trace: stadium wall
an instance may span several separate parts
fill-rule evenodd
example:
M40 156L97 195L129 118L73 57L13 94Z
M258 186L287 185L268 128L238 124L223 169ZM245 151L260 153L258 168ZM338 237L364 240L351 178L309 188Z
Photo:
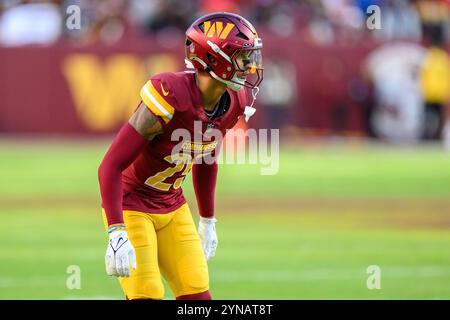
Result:
M127 119L139 102L139 90L149 76L158 72L183 70L184 48L180 46L171 46L146 38L110 46L75 46L71 43L61 42L51 46L0 47L0 133L86 134L113 132ZM364 117L366 97L360 95L368 89L361 76L361 66L367 53L375 46L371 43L362 43L347 45L320 46L309 43L301 37L294 39L271 35L265 36L264 48L265 80L257 103L258 111L250 122L253 127L270 127L293 126L318 130L338 130L358 132L364 134L367 130Z

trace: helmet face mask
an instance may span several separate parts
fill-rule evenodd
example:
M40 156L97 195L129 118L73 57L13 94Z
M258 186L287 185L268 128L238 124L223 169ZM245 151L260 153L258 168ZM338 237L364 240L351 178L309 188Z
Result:
M255 88L260 84L263 78L262 55L261 51L262 45L262 41L257 34L255 29L247 20L236 14L221 12L204 16L198 19L190 26L186 32L186 59L191 67L202 70L205 70L215 79L226 84L230 88L237 91L243 87Z
M246 87L253 88L259 86L263 78L262 55L261 49L241 49L243 50L236 51L232 59L234 66L236 70L234 75L231 80Z

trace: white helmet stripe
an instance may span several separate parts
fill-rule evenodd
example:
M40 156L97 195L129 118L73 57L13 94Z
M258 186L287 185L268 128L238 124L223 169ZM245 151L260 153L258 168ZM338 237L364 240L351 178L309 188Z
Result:
M195 69L195 67L190 60L186 59L184 59L186 67L186 68L191 69Z
M212 50L218 53L223 57L229 62L232 63L232 61L230 57L215 44L209 40L207 40L207 44L212 48Z

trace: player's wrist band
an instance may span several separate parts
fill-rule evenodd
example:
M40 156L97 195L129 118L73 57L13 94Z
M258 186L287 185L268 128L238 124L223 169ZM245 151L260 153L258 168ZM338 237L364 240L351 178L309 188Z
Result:
M200 220L204 222L205 223L209 224L213 224L217 222L217 219L213 216L211 217L200 217Z
M123 224L115 224L117 225L113 225L109 226L108 230L108 234L112 233L114 231L121 230L125 230L125 225Z

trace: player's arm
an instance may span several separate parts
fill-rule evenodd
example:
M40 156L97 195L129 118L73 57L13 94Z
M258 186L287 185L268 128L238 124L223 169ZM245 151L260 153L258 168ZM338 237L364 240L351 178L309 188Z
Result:
M193 179L193 183L200 215L199 226L198 230L205 256L207 260L211 259L214 255L218 244L218 240L215 228L216 221L214 214L214 199L218 170L218 166L216 162L209 164L203 161L200 163L194 164L192 169Z
M120 130L111 145L99 167L98 176L102 200L102 205L105 211L109 226L123 224L122 207L122 196L121 173L133 162L146 146L150 140L162 132L162 127L156 116L155 117L142 102L130 119Z
M129 121L129 124L147 140L150 141L156 136L163 133L163 129L161 124L157 117L153 114L142 101L135 113L132 116Z
M109 243L105 259L107 274L117 276L130 276L129 262L135 269L135 256L134 249L128 238L125 228L122 211L122 187L121 174L137 157L154 137L162 132L162 126L157 118L142 102L138 108L127 123L122 127L112 143L101 163L98 170L98 177L102 202L102 206L106 215L108 223Z

